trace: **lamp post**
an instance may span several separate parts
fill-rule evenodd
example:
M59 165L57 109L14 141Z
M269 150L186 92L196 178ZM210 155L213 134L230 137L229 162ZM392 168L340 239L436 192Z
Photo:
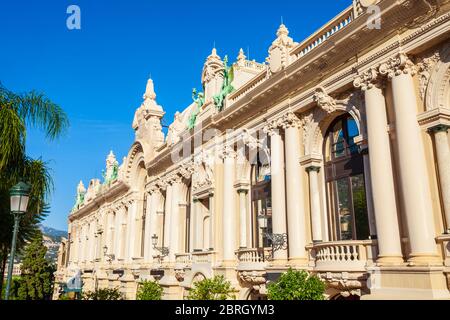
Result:
M108 247L105 245L103 248L103 252L105 257L107 257L107 261L110 263L112 263L113 260L115 260L115 254L108 254Z
M14 227L13 234L11 251L10 256L8 267L8 271L6 288L5 293L5 300L9 300L9 294L11 285L12 275L16 245L18 231L19 227L19 223L22 216L26 213L29 200L29 196L31 188L29 185L23 182L20 182L10 189L10 207L11 213L14 217Z
M167 257L169 254L169 248L165 247L157 247L158 241L158 237L155 233L152 237L152 241L153 249L159 251L160 253L160 259L163 258Z
M268 222L269 216L264 214L261 214L257 216L259 225L262 230L263 234L263 236L271 241L272 247L272 256L275 251L284 250L288 249L287 248L288 241L288 237L286 233L280 234L269 233L267 230L268 230Z

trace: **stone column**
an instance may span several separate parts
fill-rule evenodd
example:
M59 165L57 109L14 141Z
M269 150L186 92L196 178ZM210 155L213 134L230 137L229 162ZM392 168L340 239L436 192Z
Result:
M392 85L394 112L396 121L395 125L396 139L399 157L399 164L400 182L403 198L411 250L409 262L412 264L427 265L438 263L433 216L433 211L426 164L424 147L420 129L417 118L417 99L412 74L414 70L414 65L405 54L400 54L396 57L391 59L386 63L380 66L380 73L388 76L391 81Z
M271 158L271 181L272 213L272 227L273 233L279 235L287 233L286 208L286 202L284 156L284 149L282 137L277 126L272 123L269 128L265 131L269 133L271 138L270 142ZM274 260L275 264L280 263L285 260L287 260L287 250L281 249L274 252Z
M322 218L320 202L320 192L319 187L318 174L320 171L320 166L309 165L306 169L309 175L310 197L311 219L312 234L312 238L314 243L323 242L322 229Z
M170 238L171 218L172 196L172 186L169 184L166 189L165 205L164 214L164 230L163 239L160 239L160 243L162 243L164 247L169 247L170 245Z
M235 197L234 181L235 173L235 162L236 154L232 147L226 146L223 151L222 156L224 160L223 173L223 227L223 258L224 262L230 262L235 260L235 250L237 249L236 236L236 228Z
M439 178L439 183L440 181L442 199L446 222L446 233L450 235L450 154L449 141L448 134L449 126L441 125L437 125L437 126L430 128L429 131L434 137L437 161L438 162Z
M144 262L148 263L152 262L153 251L153 247L151 238L153 234L155 234L154 230L153 230L156 223L156 212L154 212L155 204L155 199L154 195L155 191L153 188L147 195L147 202L145 224L145 232L143 242L144 240Z
M288 234L289 260L295 262L305 264L307 263L306 242L306 229L305 208L303 176L300 165L300 149L299 120L295 114L291 112L284 117L283 126L285 130L286 175L286 187Z
M138 233L136 229L136 223L138 211L138 204L141 202L136 199L132 199L134 200L129 201L128 208L128 216L127 239L126 239L128 243L127 248L127 252L126 257L129 262L132 258L136 257L136 246Z
M122 241L125 241L125 239L121 239L124 237L122 228L124 213L125 208L122 206L116 208L116 212L115 231L115 237L114 241L115 255L116 259L119 259L123 257L122 247L121 245Z
M201 232L200 215L201 214L200 209L201 203L200 205L200 200L194 197L193 201L191 213L192 225L192 231L193 245L192 250L198 252L198 251L202 251L201 242L201 236L199 236L203 233Z
M181 187L181 178L176 177L173 181L172 188L171 215L170 222L170 230L169 257L170 261L175 261L175 255L181 253L180 246L180 222L179 194Z
M240 241L240 248L246 248L247 246L247 198L248 190L244 189L240 189L239 191L238 189L239 196L239 200L240 210L239 215L240 233L239 231L240 237L239 236Z
M114 216L114 212L109 210L108 214L107 223L107 227L105 228L105 232L107 232L107 243L106 245L108 249L106 254L112 254L115 252L114 243L114 236L115 228L114 223L115 225Z
M355 79L354 85L364 91L367 123L368 142L370 147L370 152L368 155L370 163L371 191L373 193L368 195L374 199L374 207L376 219L376 225L379 253L378 264L398 264L403 262L401 247L394 183L388 126L385 99L382 87L382 83L379 79L377 71L372 69Z
M215 245L215 238L214 240L215 234L215 230L214 232L215 224L215 207L214 203L215 201L215 197L213 193L212 192L209 196L209 209L210 221L209 228L210 226L209 235L209 249L210 251L214 251Z

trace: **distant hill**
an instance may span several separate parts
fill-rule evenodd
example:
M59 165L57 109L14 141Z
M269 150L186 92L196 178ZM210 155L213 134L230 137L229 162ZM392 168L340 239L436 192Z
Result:
M68 235L66 231L57 230L53 228L41 225L40 228L43 234L48 237L53 239L54 241L61 242L61 238L67 238Z
M40 228L43 234L44 241L44 245L46 246L48 250L46 256L50 259L55 263L57 262L57 259L59 247L63 237L67 239L68 235L66 231L57 230L53 228L41 225Z

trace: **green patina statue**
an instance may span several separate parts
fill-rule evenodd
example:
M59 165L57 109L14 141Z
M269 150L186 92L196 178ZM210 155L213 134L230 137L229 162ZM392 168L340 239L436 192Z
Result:
M220 93L214 96L213 99L216 107L219 112L223 110L224 106L224 103L226 96L234 91L234 86L233 88L232 83L234 79L234 71L233 66L228 67L228 56L224 56L224 64L223 77L224 79L222 87Z
M188 123L188 129L190 130L194 128L196 124L197 117L201 110L201 109L205 102L205 98L203 92L197 93L197 90L194 88L192 92L192 98L193 100L196 104L196 109L194 110L189 118Z
M72 212L78 209L84 202L86 191L81 181L77 188L76 202L72 210Z
M118 177L118 163L113 163L110 170L102 171L102 175L104 180L104 184L108 184L117 179Z

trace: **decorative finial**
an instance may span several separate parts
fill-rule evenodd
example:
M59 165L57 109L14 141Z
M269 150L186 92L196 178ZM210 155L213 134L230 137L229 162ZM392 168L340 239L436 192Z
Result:
M284 35L287 36L289 35L289 31L286 26L282 23L279 28L277 32L277 36L280 37Z
M84 185L81 179L77 187L77 192L80 194L85 192L86 190Z
M156 98L156 94L154 90L154 86L153 81L150 77L147 82L146 89L145 93L143 98L146 99L155 100Z
M237 58L238 61L245 61L247 57L245 56L244 52L245 51L241 48L239 52L239 54Z

